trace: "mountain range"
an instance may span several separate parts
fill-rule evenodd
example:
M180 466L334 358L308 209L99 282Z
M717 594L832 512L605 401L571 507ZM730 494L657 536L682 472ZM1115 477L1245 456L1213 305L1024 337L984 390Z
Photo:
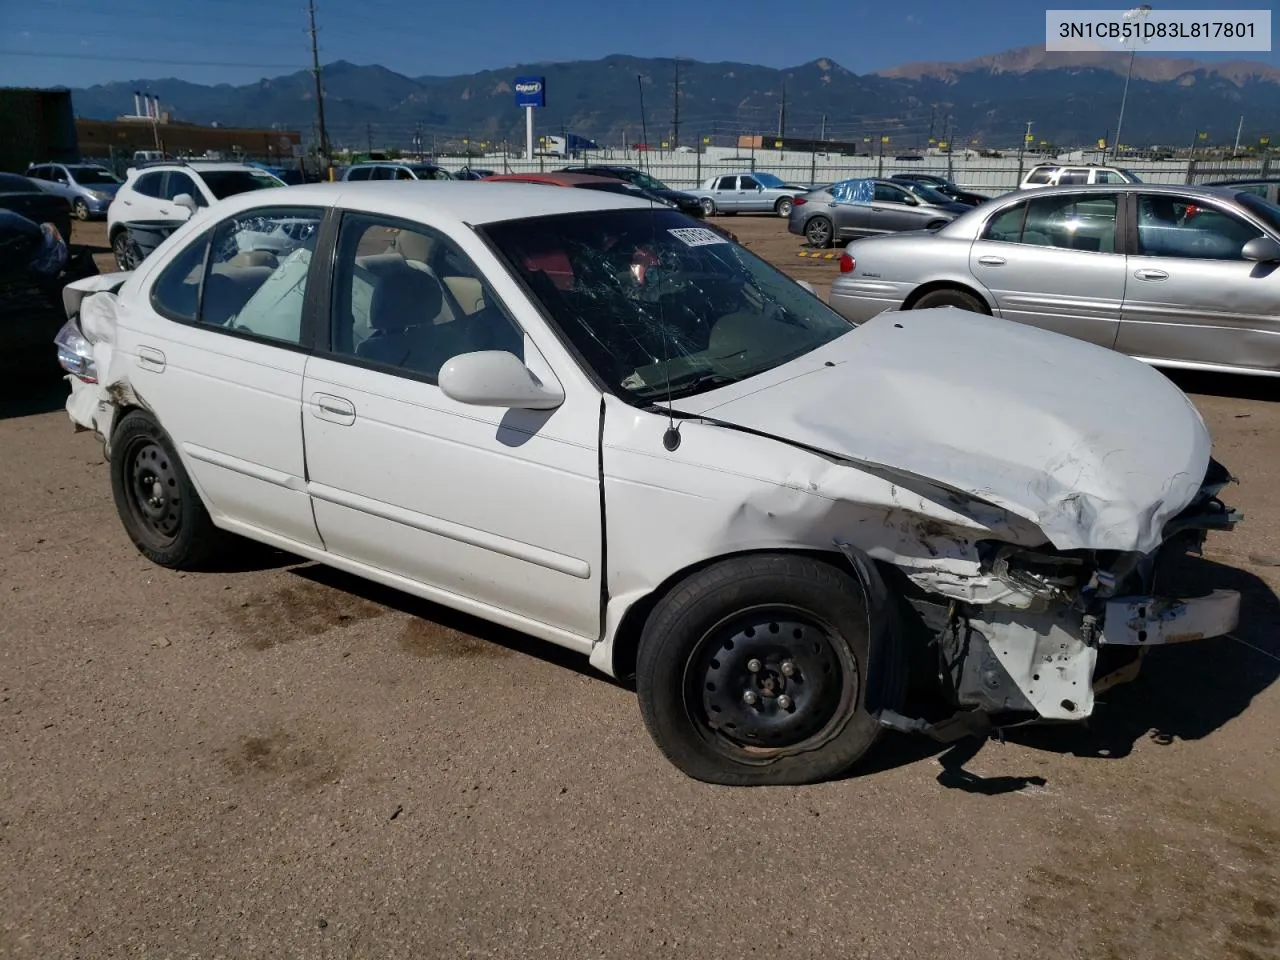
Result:
M1113 134L1129 62L1126 54L1101 52L1059 53L1028 47L963 62L911 64L861 76L825 57L785 70L740 63L610 56L599 60L524 64L462 76L405 76L380 66L337 61L322 68L329 139L339 146L406 147L420 134L427 149L469 137L472 143L523 140L523 114L514 106L513 79L526 74L546 77L547 105L536 118L541 133L568 131L609 143L669 140L727 143L742 132L776 136L781 122L786 136L861 141L889 135L895 147L922 145L930 136L1001 147L1018 142L1031 120L1035 137L1059 144L1082 144ZM1280 130L1280 69L1252 61L1207 62L1145 55L1134 60L1122 136L1128 144L1187 145L1203 130L1211 143L1231 143L1244 116L1243 144ZM308 70L239 86L194 84L175 79L141 79L72 90L77 115L100 119L133 112L133 91L150 91L176 119L205 124L297 129L312 137L316 115L313 77ZM674 129L678 68L679 130Z

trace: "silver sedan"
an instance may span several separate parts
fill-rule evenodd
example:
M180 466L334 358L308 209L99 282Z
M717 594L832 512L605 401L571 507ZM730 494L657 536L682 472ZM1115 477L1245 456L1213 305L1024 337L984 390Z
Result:
M847 246L829 296L831 306L858 324L884 311L949 305L1043 328L1112 348L1158 366L1280 376L1280 208L1253 194L1228 188L1134 184L1048 188L996 198L932 233L915 233L856 240Z

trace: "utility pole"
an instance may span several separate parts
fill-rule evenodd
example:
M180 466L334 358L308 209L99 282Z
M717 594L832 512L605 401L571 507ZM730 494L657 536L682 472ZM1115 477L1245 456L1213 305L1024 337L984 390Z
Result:
M675 72L673 98L672 145L673 150L679 148L680 112L680 82L679 65L680 61L678 57L675 60Z
M1233 149L1233 158L1239 151L1239 147L1241 136L1244 116L1241 114L1238 125L1234 148Z
M779 111L779 116L777 136L780 140L784 136L786 117L786 85L784 80L782 86L781 99Z
M931 116L927 144L932 145L934 137L937 107L934 104L931 108Z
M1019 146L1018 157L1019 164L1018 167L1018 182L1021 184L1024 166L1023 161L1026 144L1031 135L1031 131L1033 124L1033 120L1026 122L1026 131Z
M823 114L822 116L820 134L820 140L825 141L826 139L825 133L826 129L827 114Z
M367 145L369 153L372 154L373 150L373 143L371 127L371 123L366 123L366 129Z
M315 7L314 0L308 0L309 31L311 42L311 48L318 121L320 156L322 164L322 178L326 176L331 166L330 152L326 129L324 114L323 89L318 51L317 32L315 22Z

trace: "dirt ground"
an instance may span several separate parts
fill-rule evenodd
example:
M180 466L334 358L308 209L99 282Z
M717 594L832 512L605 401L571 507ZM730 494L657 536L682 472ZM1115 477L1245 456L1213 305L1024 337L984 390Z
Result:
M1045 729L943 751L924 741L890 735L854 777L816 787L739 790L706 786L680 776L648 740L633 695L566 652L285 555L258 555L242 569L190 576L150 566L128 543L114 512L100 445L68 424L60 382L37 384L0 405L0 902L0 958L495 957L1082 958L1280 958L1280 614L1280 389L1254 380L1180 377L1215 434L1217 455L1241 478L1227 496L1247 517L1234 534L1215 535L1188 575L1246 592L1239 636L1153 651L1138 682L1106 695L1089 727ZM824 288L836 264L805 261L779 221L739 217L723 222L784 270ZM105 245L100 224L80 235ZM875 397L850 415L875 416Z

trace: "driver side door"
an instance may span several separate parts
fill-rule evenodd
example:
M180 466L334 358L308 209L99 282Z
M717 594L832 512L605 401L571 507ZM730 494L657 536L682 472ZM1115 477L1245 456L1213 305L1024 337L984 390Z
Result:
M342 215L333 256L327 331L305 368L302 419L310 497L326 548L363 574L585 652L599 634L602 545L598 456L599 396L568 391L564 404L551 411L467 405L447 397L438 386L439 369L454 355L481 350L505 350L518 356L543 382L561 382L531 338L521 329L474 259L494 256L476 240L471 255L441 230L379 214L347 212Z

